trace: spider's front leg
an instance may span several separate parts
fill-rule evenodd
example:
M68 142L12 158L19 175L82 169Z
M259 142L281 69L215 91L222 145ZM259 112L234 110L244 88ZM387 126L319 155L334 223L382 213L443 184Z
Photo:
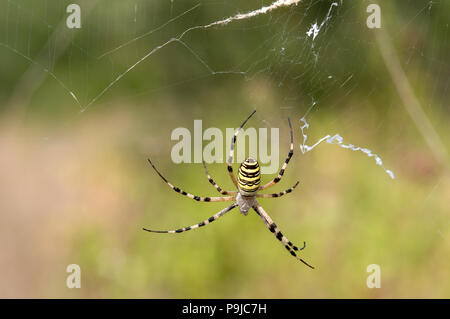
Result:
M233 204L214 215L207 219L197 224L190 226L181 228L174 230L163 231L161 230L152 230L144 228L142 229L149 232L160 233L179 233L187 231L201 227L209 224L221 217L230 211L237 206L238 206L237 203L233 203Z
M265 211L260 204L256 202L253 208L263 221L267 227L285 247L289 251L291 255L295 257L310 268L314 269L314 267L310 265L296 254L295 251L299 251L305 248L305 241L303 247L299 248L291 243L286 236L284 236L270 217Z

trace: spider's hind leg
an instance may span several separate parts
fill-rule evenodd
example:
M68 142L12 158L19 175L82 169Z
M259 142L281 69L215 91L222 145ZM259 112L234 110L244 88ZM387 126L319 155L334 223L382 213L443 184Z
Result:
M215 182L211 177L208 171L206 166L205 161L203 161L203 165L209 182L215 187L217 191L223 195L236 195L237 193L237 191L227 191L223 190L220 186L215 183Z
M288 119L290 130L290 149L286 159L281 168L278 174L278 176L268 183L260 187L260 191L268 188L274 185L279 182L282 178L290 160L292 158L294 149L293 136L293 132L291 122L289 117Z
M282 192L270 194L257 194L256 197L259 198L277 198L289 193L290 193L296 188L299 183L299 181L297 181L295 185L288 189Z
M149 158L148 161L152 167L165 183L176 192L184 196L186 196L197 201L204 202L217 202L230 201L234 201L234 197L233 196L223 197L201 197L187 192L175 186L171 183L159 172Z
M253 116L256 111L256 108L247 118L235 132L231 142L230 151L229 156L227 162L227 169L230 177L233 183L238 190L240 188L239 187L236 179L234 175L232 166L234 151L237 136L240 131L249 119Z

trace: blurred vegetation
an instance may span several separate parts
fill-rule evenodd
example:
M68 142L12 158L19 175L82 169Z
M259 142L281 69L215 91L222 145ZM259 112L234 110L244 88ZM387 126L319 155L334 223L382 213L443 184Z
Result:
M66 7L73 1L0 1L0 206L0 268L4 276L0 289L0 297L225 298L359 298L450 297L450 238L449 210L450 182L447 163L434 158L419 131L407 114L383 62L372 30L366 28L366 6L372 1L340 2L314 41L305 35L312 23L322 23L333 1L310 1L225 26L192 31L179 42L172 43L141 62L89 105L110 83L150 51L193 26L202 25L267 5L272 1L78 1L83 11L81 30L70 30L65 27ZM254 214L244 217L236 210L208 227L178 235L148 234L141 228L174 229L202 221L225 207L223 203L199 203L173 193L145 162L148 155L172 183L195 194L215 196L215 190L208 183L201 164L174 164L170 158L172 130L180 126L192 130L194 119L203 119L203 127L236 128L254 107L258 111L247 127L280 127L280 164L289 148L287 117L293 118L296 149L283 181L272 189L281 191L300 180L298 189L280 199L264 199L260 201L286 236L294 243L307 242L302 256L318 269L312 271L291 257ZM450 2L408 1L382 2L382 24L396 48L402 66L427 116L448 150L450 146L448 97L449 63L448 23ZM315 101L316 105L308 115L308 145L327 134L341 134L345 142L367 147L382 158L386 167L394 171L397 179L391 180L371 157L326 144L303 156L298 146L302 138L299 120ZM66 288L66 265L79 264L82 272L82 289ZM208 165L214 180L225 189L232 188L224 163ZM381 265L381 289L367 289L367 265ZM155 31L106 56L101 55L151 30ZM247 74L212 74L208 67L216 72L233 71ZM77 96L80 106L61 84ZM198 4L192 11L163 25ZM46 67L56 78L42 71Z

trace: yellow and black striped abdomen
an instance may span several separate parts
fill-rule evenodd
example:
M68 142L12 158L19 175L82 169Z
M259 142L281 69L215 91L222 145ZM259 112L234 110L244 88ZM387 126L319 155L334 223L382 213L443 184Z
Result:
M254 196L260 185L260 168L258 162L252 158L248 158L240 165L238 177L238 182L240 191L242 195L247 196Z

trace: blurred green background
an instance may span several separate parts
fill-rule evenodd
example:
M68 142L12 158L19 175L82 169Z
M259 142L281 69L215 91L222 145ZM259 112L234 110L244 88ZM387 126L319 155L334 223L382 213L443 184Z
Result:
M65 22L70 1L0 0L0 297L129 298L450 298L450 232L449 215L450 181L448 171L449 129L449 1L394 1L381 4L382 30L366 28L367 6L375 1L322 1L306 1L245 20L190 31L179 41L167 42L191 28L270 5L271 1L80 1L82 29L68 29ZM299 188L282 198L259 201L292 243L308 243L301 256L318 269L312 271L290 256L253 212L244 218L236 209L207 228L174 235L149 234L141 228L174 229L202 221L225 207L226 203L199 203L172 192L151 169L146 160L149 155L169 181L190 192L206 196L218 196L205 177L202 165L171 162L171 132L179 126L193 130L194 119L202 119L204 128L216 127L222 130L238 126L254 108L258 111L246 127L280 127L280 167L289 148L288 115L294 123L295 152L282 182L270 190L281 191L300 180ZM303 155L298 147L302 140L300 119L307 113L309 146L327 134L341 134L346 142L371 149L397 177L393 180L366 155L325 144ZM210 175L225 189L233 188L224 163L209 164ZM77 263L81 268L81 289L66 288L66 266ZM381 266L381 289L368 289L366 267L373 263ZM405 74L412 91L402 91L406 82L394 82L399 70ZM314 23L322 27L314 40L306 34ZM416 97L423 112L415 113L410 96ZM382 50L391 44L393 49L383 59ZM263 175L263 183L273 177ZM145 57L161 44L162 48Z

